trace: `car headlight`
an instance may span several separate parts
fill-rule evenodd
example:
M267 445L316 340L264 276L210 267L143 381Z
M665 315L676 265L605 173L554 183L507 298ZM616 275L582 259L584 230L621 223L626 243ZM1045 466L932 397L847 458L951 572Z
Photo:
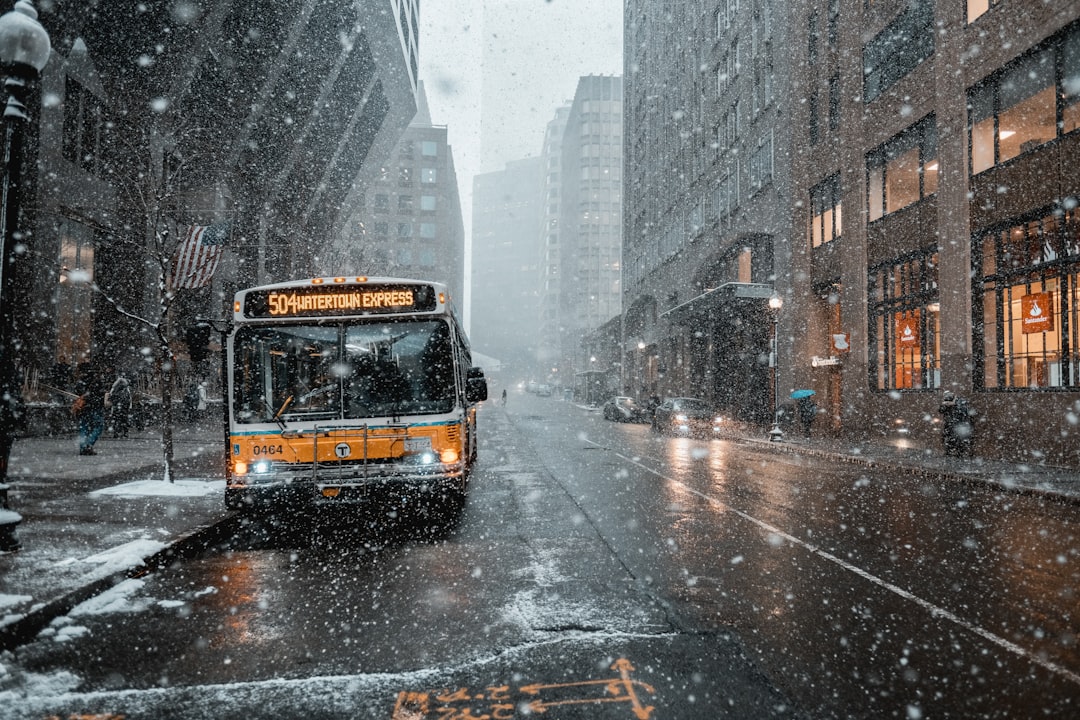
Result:
M688 420L688 416L684 414L677 414L675 417L676 420L680 422L685 422Z
M723 424L724 420L723 416L718 416L713 419L713 423L717 425L722 424Z

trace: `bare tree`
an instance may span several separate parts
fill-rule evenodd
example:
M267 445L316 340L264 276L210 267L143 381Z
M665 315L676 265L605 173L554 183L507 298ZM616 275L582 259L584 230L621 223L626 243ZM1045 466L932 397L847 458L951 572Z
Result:
M95 282L92 287L118 314L149 334L153 341L154 369L160 390L160 427L162 440L164 481L174 482L174 417L173 402L177 365L176 347L181 341L174 322L177 293L172 284L172 264L181 238L175 230L179 218L185 215L184 203L187 198L187 178L191 170L191 159L181 151L181 139L185 146L196 143L203 131L198 127L182 126L165 135L153 130L139 139L138 145L122 138L117 140L129 158L144 157L146 162L119 176L118 189L126 206L130 208L134 216L128 232L116 236L117 249L141 260L147 281L145 292L122 297L104 289Z

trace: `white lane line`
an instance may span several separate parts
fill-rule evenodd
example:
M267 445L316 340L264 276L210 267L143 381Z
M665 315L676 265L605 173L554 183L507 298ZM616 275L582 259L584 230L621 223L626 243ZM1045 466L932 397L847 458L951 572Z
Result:
M828 552L813 544L796 537L727 504L641 463L636 459L618 453L591 441L585 441L606 449L617 457L668 482L676 484L688 492L746 520L769 532L773 533L846 570L917 605L930 612L932 616L943 618L996 645L1080 686L1080 675L1045 659L1002 637L964 620L953 613L911 593L860 568Z

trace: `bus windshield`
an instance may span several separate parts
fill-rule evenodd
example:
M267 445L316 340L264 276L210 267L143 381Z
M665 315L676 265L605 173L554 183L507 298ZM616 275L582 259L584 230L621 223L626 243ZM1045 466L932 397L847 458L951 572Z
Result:
M285 422L307 420L350 419L450 412L455 404L455 377L449 325L443 320L413 320L339 324L290 325L271 327L242 327L234 337L234 380L233 416L238 423Z

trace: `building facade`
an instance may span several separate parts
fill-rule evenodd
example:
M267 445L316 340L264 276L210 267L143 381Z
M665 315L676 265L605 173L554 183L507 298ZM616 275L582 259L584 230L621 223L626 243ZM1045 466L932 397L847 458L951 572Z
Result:
M560 190L558 233L559 254L558 319L561 337L558 376L562 385L570 384L564 379L595 370L584 341L594 331L622 312L622 134L623 78L615 76L585 76L580 79L568 113L561 141Z
M977 0L920 0L912 2L797 4L791 26L816 31L796 48L797 86L807 89L795 117L797 153L795 229L802 229L801 251L793 254L792 296L804 298L790 315L794 380L826 397L830 428L845 435L891 437L922 447L938 447L938 405L944 390L966 397L977 412L974 441L977 454L1060 464L1078 464L1075 431L1080 385L1076 337L1080 230L1075 214L1080 185L1068 165L1079 153L1080 4L1039 4Z
M625 198L622 382L625 393L636 397L683 395L704 397L742 420L764 422L771 419L776 400L772 383L770 342L773 325L767 301L774 292L783 292L790 251L791 160L786 11L788 4L777 0L725 1L683 5L658 14L649 2L626 3L624 75L626 79Z
M754 16L772 14L775 62L787 70L772 80L782 101L774 126L774 182L785 173L788 197L774 208L787 224L786 240L774 244L774 287L784 302L778 316L779 396L797 388L814 390L821 410L816 430L855 440L877 437L932 451L941 447L938 406L946 389L967 398L976 412L974 447L977 455L1075 466L1080 461L1075 440L1080 409L1080 359L1077 348L1080 229L1076 216L1080 183L1071 167L1080 150L1080 7L1077 3L1036 3L977 0L801 0L790 3L751 0L714 4L719 48L725 52L754 32ZM651 95L646 86L631 94L628 81L628 114L642 130L628 135L628 198L664 192L665 183L649 177L658 167L693 168L693 151L685 161L665 154L647 121ZM627 63L649 78L658 58L640 48L659 44L666 21L646 16L641 10L627 13ZM645 290L631 292L627 300L647 306ZM756 52L734 66L739 72L762 57ZM727 36L720 33L733 7L736 19ZM750 261L750 284L770 279L756 274ZM660 362L670 370L670 354L659 349ZM739 156L750 163L752 149L744 147ZM693 96L678 91L673 103ZM775 161L790 156L787 169ZM629 215L628 228L642 226Z
M392 151L376 168L372 178L365 178L360 210L352 216L349 228L340 239L337 256L346 270L334 270L333 274L344 272L366 275L425 279L447 284L458 310L462 310L464 295L464 231L458 183L447 128L432 124L422 83L418 91L418 112Z
M541 193L540 226L539 295L540 311L538 333L541 339L537 355L538 369L544 374L546 382L559 387L564 383L558 376L558 369L562 356L562 342L560 306L559 301L561 289L561 251L560 232L562 193L562 140L570 110L569 105L556 109L555 116L547 125L540 157L543 170Z
M471 318L470 336L475 349L500 361L510 381L533 378L539 371L536 360L542 344L537 329L540 312L540 296L539 292L541 160L537 157L508 162L503 170L475 175L473 185L473 220Z
M19 374L27 383L29 402L48 395L41 387L70 387L72 367L95 360L137 376L149 371L158 346L156 328L167 325L176 338L199 317L222 318L236 287L310 275L357 206L357 179L365 165L393 145L416 110L417 0L367 0L346 5L325 0L302 7L276 0L194 3L179 10L152 4L129 12L128 3L106 0L98 3L39 3L40 21L50 35L54 52L42 75L32 142L37 154L37 193L27 201L37 211L26 253L15 263ZM159 278L189 226L212 224L226 227L222 262L211 286L179 290L167 323L160 315ZM175 348L186 361L182 341Z

